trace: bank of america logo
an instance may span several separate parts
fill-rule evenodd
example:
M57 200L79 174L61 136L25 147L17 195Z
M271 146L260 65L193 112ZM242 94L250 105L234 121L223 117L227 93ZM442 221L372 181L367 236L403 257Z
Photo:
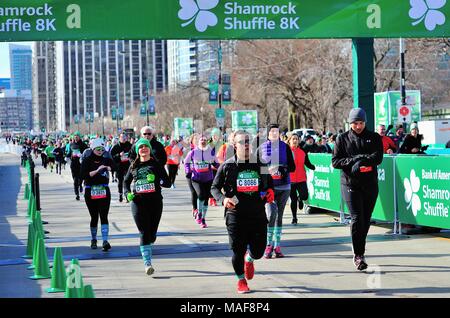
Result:
M189 25L194 22L197 31L202 32L206 31L208 27L216 25L218 21L217 16L213 13L209 11L217 6L220 0L181 0L179 1L181 8L178 13L178 17L185 22L180 26L185 27Z

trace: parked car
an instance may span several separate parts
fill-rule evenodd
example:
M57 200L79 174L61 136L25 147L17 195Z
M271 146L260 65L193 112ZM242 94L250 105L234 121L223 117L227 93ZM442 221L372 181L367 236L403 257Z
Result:
M302 128L300 129L295 129L291 132L299 135L300 139L302 139L306 136L309 135L313 136L316 141L319 135L316 131L312 129Z

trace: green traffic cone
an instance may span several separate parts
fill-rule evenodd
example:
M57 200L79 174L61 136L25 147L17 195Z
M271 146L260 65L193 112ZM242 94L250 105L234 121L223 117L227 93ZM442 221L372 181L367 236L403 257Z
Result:
M51 287L45 290L49 293L65 292L66 288L66 281L67 277L66 276L63 257L61 247L56 247L54 252L53 263L51 282Z
M42 279L51 278L50 268L49 267L47 254L45 246L44 239L40 238L37 243L37 259L35 263L34 275L29 277L31 279Z
M84 288L82 279L81 270L77 259L72 259L71 264L68 266L67 271L66 287L65 294L65 298L83 298L83 292Z
M41 213L38 211L36 211L35 214L36 216L34 220L32 221L36 224L35 225L39 230L42 235L43 239L44 237L44 231L41 218Z
M95 295L93 290L92 285L87 285L85 286L84 287L83 298L95 298Z
M27 246L26 255L22 256L22 258L28 259L32 259L33 257L33 249L35 244L34 242L35 236L35 232L34 227L32 223L31 222L28 226L28 233Z
M28 183L25 184L24 195L24 199L28 199L29 197L29 188Z
M38 245L37 243L41 237L41 235L40 233L33 224L32 224L34 228L35 232L34 240L33 245L33 257L31 265L26 268L30 270L32 269L35 269L35 265L37 260L37 249Z
M33 198L31 202L31 205L29 218L31 221L32 222L36 217L36 213L37 211L36 206L36 202L33 195Z
M27 211L27 215L30 220L31 220L31 216L32 200L33 196L31 195L29 195L28 202Z

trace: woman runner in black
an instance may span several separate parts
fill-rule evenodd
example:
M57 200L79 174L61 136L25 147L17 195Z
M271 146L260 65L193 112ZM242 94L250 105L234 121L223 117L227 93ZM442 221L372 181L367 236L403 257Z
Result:
M109 230L108 215L110 206L111 196L109 185L109 172L115 167L112 159L103 156L105 151L103 138L92 139L91 145L92 153L81 162L81 176L85 183L85 201L91 216L91 220L90 224L92 240L91 241L91 249L97 249L97 229L99 215L101 222L101 230L103 242L102 246L104 251L108 251L111 247L108 241Z
M135 149L138 156L131 165L125 177L124 182L127 199L131 204L132 213L137 227L140 233L140 250L144 261L145 271L147 275L152 275L154 271L151 260L152 256L152 245L156 239L156 235L163 209L163 198L161 194L161 187L169 188L171 185L169 178L164 168L151 155L151 147L150 142L146 139L141 139L135 144ZM131 182L134 182L133 192L131 189Z
M236 156L226 161L220 166L212 186L211 191L216 200L225 206L225 216L230 245L233 252L232 262L235 273L238 279L237 293L246 293L250 292L246 279L251 280L254 275L254 260L262 258L266 246L267 226L268 221L265 212L265 203L273 203L274 197L272 179L270 175L261 173L262 163L257 162L256 156L250 156L250 139L246 131L237 131L234 140L234 146L236 150Z

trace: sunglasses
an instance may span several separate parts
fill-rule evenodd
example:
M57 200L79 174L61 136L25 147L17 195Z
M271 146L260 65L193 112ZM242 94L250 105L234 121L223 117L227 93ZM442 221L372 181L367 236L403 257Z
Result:
M94 149L94 150L99 151L104 151L104 148L102 147L97 147L95 148Z
M143 133L144 136L150 136L153 134L151 133Z

